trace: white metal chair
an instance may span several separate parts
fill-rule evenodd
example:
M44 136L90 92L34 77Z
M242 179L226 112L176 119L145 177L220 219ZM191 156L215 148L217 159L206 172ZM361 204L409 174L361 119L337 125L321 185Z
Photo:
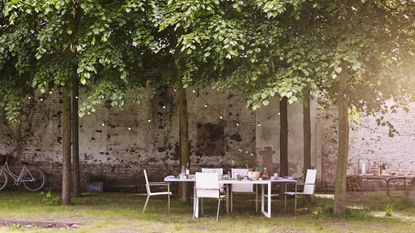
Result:
M217 173L219 177L219 178L223 175L224 171L223 173L223 168L202 168L202 173ZM220 190L221 194L226 194L225 191L224 186L222 183L220 186ZM201 202L201 208L203 214L203 198Z
M233 193L254 193L255 195L255 203L256 211L258 211L258 192L257 187L255 191L254 190L254 185L252 184L232 184L232 188L230 197L231 199L231 213L233 210ZM234 178L235 179L238 174L243 176L247 175L248 171L248 169L234 168L231 171L232 178Z
M198 218L199 214L199 199L208 198L218 199L218 203L216 220L218 220L220 209L220 205L221 199L225 198L226 196L220 194L219 177L217 173L203 173L197 172L196 175L196 179L194 193L194 209L193 218Z
M284 203L284 209L286 212L287 196L294 196L295 202L295 212L296 214L297 202L297 195L307 196L311 196L310 197L314 195L316 183L316 178L317 170L313 169L308 169L306 175L305 183L303 184L304 186L304 188L302 192L297 192L297 190L294 191L296 192L285 192L284 194L285 198Z
M163 182L149 182L146 170L144 170L145 181L146 183L147 198L144 206L142 211L143 215L145 211L149 200L151 196L155 196L166 195L168 196L168 211L170 215L170 197L172 194L170 191L170 187L169 183ZM150 186L167 186L167 192L151 192Z

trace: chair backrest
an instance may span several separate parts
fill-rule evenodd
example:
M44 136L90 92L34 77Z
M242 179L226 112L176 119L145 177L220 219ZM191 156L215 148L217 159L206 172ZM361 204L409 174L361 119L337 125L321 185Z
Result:
M147 194L150 194L151 192L150 188L147 174L146 169L143 170L146 184L146 188Z
M252 184L232 184L232 192L254 192L254 189ZM242 176L248 175L247 174L249 170L248 169L236 168L232 168L231 170L232 178L235 179L236 179L236 175L238 174Z
M204 173L197 172L196 175L196 195L197 197L206 198L219 198L220 196L219 178L218 174L214 172Z
M202 168L202 173L217 173L219 175L223 175L223 168Z
M315 186L316 180L317 170L313 169L308 169L306 175L305 183L304 185L304 189L303 193L306 194L310 195L314 194L315 190Z

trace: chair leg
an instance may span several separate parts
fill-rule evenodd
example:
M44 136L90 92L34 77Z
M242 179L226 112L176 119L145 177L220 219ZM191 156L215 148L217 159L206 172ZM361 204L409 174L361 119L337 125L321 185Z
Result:
M258 185L255 185L255 191L256 189L255 194L255 203L256 201L255 205L256 203L255 209L256 207L256 212L258 212Z
M150 197L150 195L147 195L147 196L144 207L143 208L142 214L144 214L145 211Z
M171 207L170 194L168 194L168 213L170 214Z
M295 211L294 212L296 216L297 201L297 196L295 193L294 197L295 201Z
M221 200L219 197L218 201L217 214L216 221L218 221L218 219L220 211L220 204Z

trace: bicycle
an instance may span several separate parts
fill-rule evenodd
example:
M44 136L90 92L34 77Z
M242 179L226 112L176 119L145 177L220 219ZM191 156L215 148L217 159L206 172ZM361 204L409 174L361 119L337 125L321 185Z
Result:
M24 163L19 175L14 174L10 169L8 163L10 156L0 155L0 190L4 189L8 183L9 179L9 175L14 181L14 185L18 185L22 184L29 191L38 191L42 189L45 184L45 176L43 172L39 170L35 169L29 169Z

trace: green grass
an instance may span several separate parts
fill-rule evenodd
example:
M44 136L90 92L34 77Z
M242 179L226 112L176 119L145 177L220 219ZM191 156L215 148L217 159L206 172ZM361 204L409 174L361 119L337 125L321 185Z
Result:
M332 195L319 195L313 201L312 213L307 212L302 201L298 201L301 209L297 215L293 214L292 200L290 200L289 213L284 214L283 203L278 200L273 200L273 217L269 219L265 218L262 214L256 213L250 199L253 196L235 196L235 212L227 215L222 208L219 222L215 222L216 201L206 201L205 208L205 215L196 221L192 220L192 205L179 202L176 198L172 200L172 214L168 216L166 198L151 198L146 214L142 215L141 210L145 199L144 195L120 193L86 194L82 197L73 199L73 204L69 206L50 205L39 193L16 192L0 192L0 220L79 223L81 227L70 232L121 232L230 232L320 232L415 232L415 209L408 203L399 198L386 198L381 193L366 198L356 195L350 198L348 214L346 218L336 218L331 215ZM0 232L68 232L70 230L60 229L27 228L24 226L14 225L0 228Z

